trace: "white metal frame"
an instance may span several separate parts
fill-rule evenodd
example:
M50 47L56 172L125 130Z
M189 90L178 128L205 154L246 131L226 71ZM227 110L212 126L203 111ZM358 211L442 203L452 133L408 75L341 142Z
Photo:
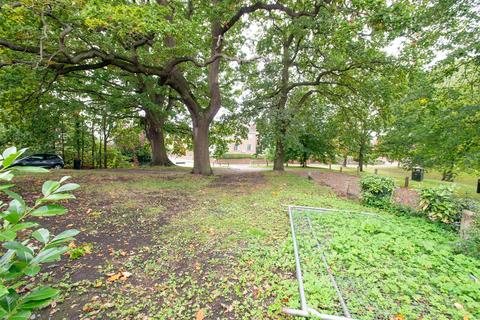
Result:
M306 317L316 317L325 320L357 320L351 317L348 308L342 296L333 274L330 269L324 253L322 251L322 259L324 266L327 270L330 279L336 291L343 310L344 316L339 316L323 314L308 306L305 294L301 267L300 258L296 236L293 213L293 209L319 213L336 212L344 212L355 213L378 217L377 214L365 212L357 212L350 210L345 210L322 208L299 206L288 206L288 211L293 243L296 268L296 275L298 284L300 299L301 309L283 308L282 311L287 314L295 316ZM315 236L312 228L310 219L307 218L312 235L317 243L317 248L321 249L321 244Z

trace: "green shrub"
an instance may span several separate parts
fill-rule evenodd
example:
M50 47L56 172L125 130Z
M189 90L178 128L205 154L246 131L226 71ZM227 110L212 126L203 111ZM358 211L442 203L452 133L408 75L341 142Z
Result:
M11 200L8 204L0 201L1 212L0 217L1 222L0 233L1 250L0 267L0 319L29 319L33 310L48 306L59 294L59 290L46 286L35 284L32 279L40 273L43 264L59 260L68 248L65 244L72 241L77 234L78 230L67 230L57 235L52 235L46 228L38 228L38 223L27 220L31 217L50 217L64 214L68 211L56 202L76 198L69 192L78 188L78 184L70 183L64 183L69 177L64 177L58 181L46 181L42 187L42 196L37 199L31 207L27 205L22 196L10 190L14 185L10 183L14 177L15 171L32 172L49 172L45 169L34 167L11 167L15 160L19 158L25 151L13 147L5 150L0 157L0 180L7 183L0 183L0 190Z
M421 211L433 221L440 221L446 223L452 223L460 220L462 207L460 202L455 198L454 189L450 186L442 185L436 188L425 188L420 191L420 199L419 206Z
M91 243L84 243L77 246L76 244L72 242L69 246L69 250L68 253L71 260L75 260L88 254L91 254L93 249L93 244Z
M370 175L362 178L360 181L362 200L362 202L366 205L385 209L390 207L392 203L392 196L394 191L396 187L393 179L389 177L384 177L376 175Z

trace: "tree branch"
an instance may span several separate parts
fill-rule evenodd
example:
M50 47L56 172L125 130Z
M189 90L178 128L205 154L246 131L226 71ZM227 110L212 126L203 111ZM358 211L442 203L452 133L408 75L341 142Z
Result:
M221 34L224 34L236 24L244 15L252 13L259 10L272 11L279 11L283 12L289 16L293 18L298 18L304 16L309 16L313 17L317 15L323 3L322 4L316 3L315 4L313 11L309 12L305 11L297 12L290 8L283 5L279 3L269 4L261 2L257 2L252 5L241 7L230 20L223 25Z

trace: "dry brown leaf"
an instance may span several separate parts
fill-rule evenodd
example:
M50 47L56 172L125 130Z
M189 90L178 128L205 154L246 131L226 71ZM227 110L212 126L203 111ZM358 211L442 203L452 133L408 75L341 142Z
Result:
M107 279L109 282L113 282L118 280L122 275L121 273L117 273L115 274L114 274L108 277Z
M205 313L204 309L199 309L196 314L196 320L203 320L205 317Z

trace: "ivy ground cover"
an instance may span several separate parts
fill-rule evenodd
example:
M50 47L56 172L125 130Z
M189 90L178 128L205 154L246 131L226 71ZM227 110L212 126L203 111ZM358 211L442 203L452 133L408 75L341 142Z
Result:
M456 235L451 230L440 224L435 224L422 218L390 216L381 214L375 215L366 215L358 213L306 211L294 210L303 268L305 273L305 286L309 305L325 313L341 315L341 307L336 293L322 264L321 253L325 254L329 265L334 274L352 316L358 319L480 319L480 261L455 252Z

